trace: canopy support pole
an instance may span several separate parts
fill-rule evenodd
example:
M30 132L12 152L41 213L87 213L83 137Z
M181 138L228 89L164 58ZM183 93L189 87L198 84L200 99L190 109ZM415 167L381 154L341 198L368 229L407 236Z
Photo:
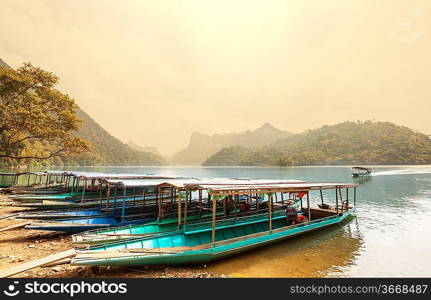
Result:
M84 185L81 198L81 203L83 203L85 195L85 192L87 184L87 179L85 179Z
M182 199L181 201L182 195L181 197L181 192L182 191L178 190L178 199L177 203L178 219L178 229L182 228L181 227L181 207L182 205L181 203Z
M187 223L187 217L188 203L187 199L189 198L189 192L187 189L186 194L186 198L184 210L184 227Z
M309 196L309 192L308 190L306 195L307 199L308 213L308 220L311 221L311 212L310 201Z
M349 209L349 188L346 188L346 211L350 210Z
M338 188L335 189L336 197L336 213L338 214L339 213L338 200Z
M99 193L100 206L102 206L102 184L100 181L99 186L99 190L100 188ZM110 184L107 184L107 189L109 185Z
M199 190L198 194L199 192L199 217L201 217L202 211L202 190Z
M268 200L269 206L268 204L269 210L269 230L272 231L272 205L273 197L271 194L269 197L269 202Z
M256 209L259 210L260 208L259 198L259 194L256 194Z
M162 207L161 205L162 197L160 197L160 196L162 189L161 187L158 187L157 190L156 198L157 202L156 202L158 206L158 217L159 221L162 216Z
M122 211L121 220L124 221L125 217L126 203L126 199L127 189L124 185L123 190L123 194Z
M213 199L212 219L212 246L214 249L216 237L216 208L217 208L216 206L218 198L218 196L214 196Z
M142 195L143 199L143 209L145 209L146 203L146 187L144 187L143 190L143 197Z
M356 187L354 187L354 206L356 206Z
M106 203L106 208L110 207L109 206L109 201L110 191L111 187L109 185L107 188ZM102 200L100 202L102 207Z
M136 204L136 188L133 188L133 206L137 205Z
M114 216L115 218L117 207L117 185L115 185L114 194Z
M339 188L339 192L341 207L341 211L342 213L344 209L343 206L343 201L342 192L341 188Z
M239 195L234 195L234 200L233 198L234 202L234 216L236 220L237 218L237 205L239 197Z
M223 213L225 217L227 215L226 208L226 198L228 197L226 197L222 199L223 203L222 201L223 207Z

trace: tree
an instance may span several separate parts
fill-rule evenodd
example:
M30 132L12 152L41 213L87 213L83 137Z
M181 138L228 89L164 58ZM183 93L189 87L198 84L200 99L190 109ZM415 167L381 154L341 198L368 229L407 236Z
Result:
M87 141L74 136L73 132L79 128L81 120L76 117L75 111L77 107L73 99L55 88L59 79L55 75L29 63L25 64L16 70L0 66L0 158L16 160L33 159L46 159L58 156L91 151L91 146Z

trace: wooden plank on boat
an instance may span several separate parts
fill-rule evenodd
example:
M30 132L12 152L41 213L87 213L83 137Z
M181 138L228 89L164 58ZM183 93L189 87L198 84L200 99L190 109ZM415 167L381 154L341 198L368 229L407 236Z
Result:
M73 257L77 254L76 253L74 249L70 249L38 259L29 262L10 268L9 269L0 271L0 278L6 278L31 269L49 264L58 261Z
M119 257L124 257L135 256L141 254L176 254L187 251L207 249L211 247L211 243L190 247L180 247L158 248L144 248L128 249L104 251L80 250L77 254L76 258L81 259L103 259Z
M21 213L16 213L8 215L1 217L0 216L0 220L7 219L18 215Z
M119 252L130 253L175 253L188 251L205 249L211 247L211 243L206 243L208 244L204 244L192 247L177 247L157 248L141 248L131 249L119 250Z
M25 222L11 225L0 229L0 233L1 232L9 230L21 228L27 226L25 225L29 225L31 222L27 221L29 222Z
M71 262L72 258L70 257L63 259L53 262L50 262L46 264L39 266L42 267L49 267L58 265L67 264Z

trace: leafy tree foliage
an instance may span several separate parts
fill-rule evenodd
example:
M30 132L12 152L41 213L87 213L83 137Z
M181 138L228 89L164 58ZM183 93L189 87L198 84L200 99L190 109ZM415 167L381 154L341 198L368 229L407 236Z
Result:
M91 151L91 144L80 138L71 133L79 129L80 122L75 113L76 106L73 99L54 88L58 83L58 77L51 73L34 66L29 63L25 64L16 70L0 66L0 159L6 159L10 162L17 161L26 161L34 159L40 160L47 159L63 155L69 155Z

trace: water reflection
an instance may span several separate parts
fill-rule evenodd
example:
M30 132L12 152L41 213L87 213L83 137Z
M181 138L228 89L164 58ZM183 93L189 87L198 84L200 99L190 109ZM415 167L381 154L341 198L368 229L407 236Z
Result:
M373 178L370 176L364 176L362 177L351 177L353 178L353 182L359 184L365 184L371 180Z
M343 271L343 269L353 264L360 252L363 240L355 218L353 217L339 225L320 230L297 237L241 255L232 257L209 265L208 268L213 271L240 277L325 277L329 275L334 276Z

